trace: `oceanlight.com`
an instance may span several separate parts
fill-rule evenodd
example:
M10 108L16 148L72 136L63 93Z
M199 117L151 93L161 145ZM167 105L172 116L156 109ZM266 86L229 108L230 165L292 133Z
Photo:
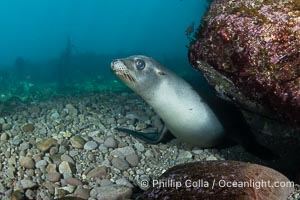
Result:
M269 180L258 180L250 179L246 181L237 181L219 180L215 180L209 181L211 182L201 179L196 181L194 180L190 180L188 179L184 181L178 181L171 179L164 179L160 180L153 180L152 182L152 186L155 187L166 187L179 188L183 187L188 188L197 188L195 187L209 188L214 189L215 187L224 188L244 188L249 187L253 188L258 189L266 187L270 188L277 187L294 187L294 182L290 181L278 181L272 182ZM149 186L149 181L145 180L141 182L142 186L147 187Z

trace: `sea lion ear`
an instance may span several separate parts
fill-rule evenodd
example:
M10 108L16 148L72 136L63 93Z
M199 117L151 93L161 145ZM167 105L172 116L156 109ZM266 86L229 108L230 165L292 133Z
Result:
M165 76L166 75L165 72L161 71L158 71L157 73L162 76Z

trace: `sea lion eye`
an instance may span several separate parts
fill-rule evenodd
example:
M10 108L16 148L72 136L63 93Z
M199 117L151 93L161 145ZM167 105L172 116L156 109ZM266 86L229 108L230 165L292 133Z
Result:
M135 62L136 68L139 70L141 70L145 68L145 64L144 60L140 59L137 59Z

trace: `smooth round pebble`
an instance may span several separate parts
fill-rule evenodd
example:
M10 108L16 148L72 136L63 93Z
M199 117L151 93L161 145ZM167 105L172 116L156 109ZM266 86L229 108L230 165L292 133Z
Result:
M60 165L59 166L59 172L62 174L72 174L74 170L74 168L71 163L70 163L66 161L62 161Z
M29 199L35 199L35 192L33 190L29 189L27 189L25 193L25 196Z
M90 195L90 190L82 187L83 186L79 185L74 192L74 195L77 197L84 199L89 199Z
M30 148L30 143L28 142L24 142L20 144L19 149L22 151L24 151Z
M117 142L116 141L113 137L109 137L104 141L104 145L108 148L116 148L117 146Z
M25 133L32 132L35 128L33 124L29 123L30 124L25 124L22 128L22 129Z
M33 188L37 186L37 184L31 180L24 179L20 181L22 188L23 189L28 189Z
M131 165L129 166L134 167L138 165L139 161L139 159L137 155L135 154L131 154L127 156L126 157L126 161Z
M55 164L48 164L46 168L46 172L48 173L53 172L57 172L57 165Z
M183 151L181 152L180 152L177 159L179 160L182 159L191 159L193 155L191 155L193 154L188 151Z
M58 148L56 147L51 147L49 151L50 155L52 155L58 153Z
M88 172L87 177L88 178L93 178L91 177L97 178L95 177L100 178L102 178L106 176L107 170L105 166L101 166L97 167Z
M115 149L112 151L111 151L110 155L114 156L117 155L117 156L122 158L126 157L126 156L131 154L135 154L135 150L131 147L130 146L126 146L124 147Z
M121 158L113 158L112 161L112 166L113 166L118 169L121 170L127 170L129 167L130 169L130 167L127 161Z
M134 188L134 187L127 179L123 177L123 178L118 179L116 180L116 184L121 185L122 185L126 186L130 188Z
M3 131L10 130L12 127L12 125L7 123L3 123L5 124L2 124L2 129Z
M23 157L23 155L20 159L20 166L21 166L27 169L33 169L35 165L33 159L29 157Z
M142 152L146 149L145 148L143 144L139 143L135 143L134 146L135 147L137 151Z
M7 133L3 133L2 135L1 133L0 140L1 141L7 141L9 137Z
M76 117L78 114L78 112L76 108L71 104L67 104L65 107L67 110L69 115L73 117Z
M92 189L90 193L91 197L97 198L97 200L107 200L107 199L111 200L126 199L130 199L132 194L132 189L126 186L113 184L113 185L104 186L100 187L96 187Z
M51 173L47 173L46 176L46 180L52 182L59 182L60 181L60 177L61 177L60 173L56 172L49 172Z
M43 160L39 160L41 161L36 162L35 166L37 167L35 168L40 168L38 169L46 167L47 163L47 161Z
M82 185L82 182L78 179L73 177L69 177L65 179L66 183L71 185L76 186Z
M85 143L86 143L84 139L81 137L76 135L76 136L71 137L70 142L73 147L76 148L82 149L83 148Z
M51 147L57 145L57 140L53 138L49 138L45 140L43 140L41 141L36 144L37 148L42 151L46 151L50 149Z
M89 141L85 143L84 148L86 150L93 150L97 148L98 146L99 145L95 142L93 141Z
M67 154L63 154L62 156L61 154L61 159L62 161L66 161L70 163L75 164L74 160L68 155Z

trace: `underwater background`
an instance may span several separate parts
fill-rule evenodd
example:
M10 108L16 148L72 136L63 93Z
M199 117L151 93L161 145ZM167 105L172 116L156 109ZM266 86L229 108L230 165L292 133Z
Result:
M247 43L248 37L237 37L245 42L237 43L230 34L235 35L231 26L237 26L237 35L246 33L258 40L261 38L242 26L247 25L230 17L232 11L239 20L246 18L251 25L265 25L260 20L274 17L279 20L283 19L277 11L286 12L298 24L300 6L297 0L289 0L285 2L290 5L291 12L270 1L234 0L228 1L218 0L74 0L0 0L0 200L34 200L85 200L128 199L155 199L159 198L180 199L184 197L195 199L229 199L239 199L247 194L250 200L259 195L263 199L300 199L299 144L298 129L286 128L285 124L254 112L240 109L241 103L234 100L242 100L248 105L248 98L238 98L248 91L241 87L237 91L226 70L242 75L236 79L243 81L244 74L223 64L225 59L244 62L235 52L243 54L239 47L252 48L252 44ZM124 132L116 130L117 126L140 132L155 133L163 131L165 127L159 115L137 94L131 91L111 70L110 62L115 59L126 57L138 54L152 57L189 82L197 92L201 92L208 105L220 97L234 103L247 121L259 142L271 150L275 155L279 154L280 160L263 159L263 153L256 155L250 153L239 143L230 144L214 148L200 148L183 142L176 138L156 144L145 143ZM211 188L203 190L205 180L225 179L231 181L263 178L273 181L281 181L292 185L264 190L254 190L253 187L239 188ZM163 183L165 177L173 181L193 179L200 181L196 187L179 189L171 183ZM258 16L255 8L266 8L255 4L272 5L275 9ZM224 119L232 120L235 112L229 111ZM217 70L224 69L228 77L224 76ZM225 111L224 104L219 104L220 112ZM237 64L237 68L243 72L244 65ZM300 93L293 84L295 96ZM208 65L197 62L207 60ZM281 37L288 38L285 34L277 34ZM230 49L236 44L237 51ZM253 72L251 64L248 73ZM251 23L255 19L260 23ZM266 40L271 41L272 37L267 37ZM214 64L221 65L213 69ZM256 70L259 79L260 70ZM296 67L293 74L298 74ZM250 101L250 105L258 105ZM153 183L162 180L160 184ZM233 20L229 25L228 19ZM278 21L268 20L272 23ZM300 44L298 39L295 44ZM299 27L292 29L297 31Z
M0 24L1 28L0 39L0 96L1 100L6 100L13 96L23 99L33 95L43 97L48 93L62 92L95 91L110 87L115 88L121 87L109 67L112 59L138 54L143 54L153 57L177 72L187 73L190 69L187 57L187 47L194 33L194 27L198 26L201 18L210 3L206 1L191 0L187 1L179 1L167 0L162 2L158 0L141 2L136 0L120 1L111 1L107 0L99 1L94 0L86 1L72 0L54 1L39 1L33 0L25 1L14 0L0 2Z

